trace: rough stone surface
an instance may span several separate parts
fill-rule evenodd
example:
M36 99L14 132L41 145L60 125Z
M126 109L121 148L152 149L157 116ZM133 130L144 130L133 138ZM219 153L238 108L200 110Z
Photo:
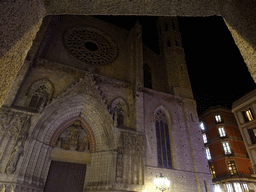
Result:
M32 44L33 39L34 39L36 34L39 29L41 24L41 20L31 28L22 38L17 41L15 45L11 47L11 49L6 52L0 59L0 64L1 62L0 69L0 80L1 78L0 85L0 105L2 105L7 96L9 92L13 82L15 79L17 74L24 62L26 56Z
M217 14L216 5L217 1L213 0L206 0L202 1L196 0L181 0L183 1L175 0L164 0L160 1L156 0L133 0L129 1L119 0L111 1L113 0L86 0L88 1L80 0L75 0L71 2L67 1L58 0L52 1L45 0L46 9L48 14L68 14L91 15L153 15L174 16L178 15L183 16L208 16L212 15Z
M256 9L255 3L251 1L243 2L238 1L234 1L231 3L227 3L220 9L221 15L222 15L225 22L233 37L235 42L239 49L241 54L243 57L244 61L247 65L248 69L251 74L251 75L255 82L256 82L256 54L255 56L256 38L255 34L256 27L255 18L255 14L254 10Z

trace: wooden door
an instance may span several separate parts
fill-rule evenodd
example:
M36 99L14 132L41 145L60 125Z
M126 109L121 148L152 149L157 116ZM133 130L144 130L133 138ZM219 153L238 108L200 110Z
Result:
M69 163L65 162L52 161L51 164L48 175L45 187L44 192L83 192L84 181L85 179L86 165L82 164Z

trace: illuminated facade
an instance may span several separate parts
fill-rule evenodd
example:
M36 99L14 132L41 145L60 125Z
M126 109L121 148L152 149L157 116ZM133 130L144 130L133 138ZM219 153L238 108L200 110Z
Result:
M215 191L224 192L243 192L256 191L255 185L256 183L256 179L251 175L253 172L250 160L247 154L247 152L235 118L233 114L230 110L217 106L215 107L212 107L205 111L200 117L200 125L202 132L203 140L205 145L210 172L212 176L212 180L215 187Z
M245 143L246 148L252 164L253 166L253 172L254 172L253 176L256 176L255 174L256 170L256 122L255 118L256 112L256 98L255 96L256 90L252 91L233 103L232 107L232 111L234 114L236 118L240 131Z
M193 97L185 61L184 51L181 44L181 39L176 18L159 18L157 23L159 31L160 43L160 56L142 44L142 26L138 23L129 31L93 17L85 16L63 16L57 15L45 17L41 28L12 87L4 104L0 111L0 192L27 191L39 192L74 191L145 191L152 192L156 190L153 182L156 176L161 174L168 177L170 184L169 191L185 192L212 191L212 183L201 137L195 101Z

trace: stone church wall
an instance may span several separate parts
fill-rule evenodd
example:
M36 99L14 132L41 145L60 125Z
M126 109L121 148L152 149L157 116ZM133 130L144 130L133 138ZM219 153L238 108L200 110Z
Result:
M103 22L101 30L107 29L117 42L119 55L113 63L102 65L90 65L84 64L72 54L63 49L61 31L68 26L67 21L73 17L63 17L63 20L57 20L63 29L45 37L38 50L37 56L31 63L27 62L25 68L20 72L5 104L0 110L0 189L4 192L29 191L42 192L47 180L49 170L52 161L61 161L73 163L78 162L86 164L87 168L84 184L84 191L154 191L153 178L161 173L171 179L171 189L178 191L205 191L205 179L211 192L211 180L204 152L198 125L195 100L172 94L168 91L164 92L166 85L158 89L154 89L168 78L165 74L161 76L163 69L157 70L158 66L165 66L164 61L158 61L160 57L146 47L144 56L141 35L141 27L138 23L129 33ZM167 168L158 165L157 143L155 117L160 110L164 114L168 125L172 166ZM153 67L153 89L143 88L143 60ZM51 39L50 35L57 35L52 44L47 46L47 40ZM93 20L95 26L100 27L97 19ZM32 102L35 98L39 99L37 105ZM86 151L80 151L82 146L87 146ZM89 22L90 16L82 22ZM120 32L121 36L115 37ZM55 19L61 19L58 15ZM86 136L85 140L80 140Z

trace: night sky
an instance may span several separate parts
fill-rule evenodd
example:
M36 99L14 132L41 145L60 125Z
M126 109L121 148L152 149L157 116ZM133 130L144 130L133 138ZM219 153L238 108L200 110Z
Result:
M212 17L198 18L179 18L179 27L182 37L182 41L185 52L186 61L193 91L194 97L197 103L197 108L199 114L211 106L220 105L231 109L232 103L251 91L256 88L256 86L240 53L229 31L221 17L213 16ZM190 23L190 26L185 24Z
M182 39L183 47L185 51L185 56L194 97L197 103L197 108L199 115L205 110L212 106L220 105L231 109L232 103L251 91L256 88L256 85L251 77L240 53L230 33L221 17L213 16L211 17L178 17L179 27ZM143 36L143 43L156 52L158 52L158 37L156 23L157 17L151 16L97 16L98 18L119 26L128 30L132 28L138 20L142 26Z

